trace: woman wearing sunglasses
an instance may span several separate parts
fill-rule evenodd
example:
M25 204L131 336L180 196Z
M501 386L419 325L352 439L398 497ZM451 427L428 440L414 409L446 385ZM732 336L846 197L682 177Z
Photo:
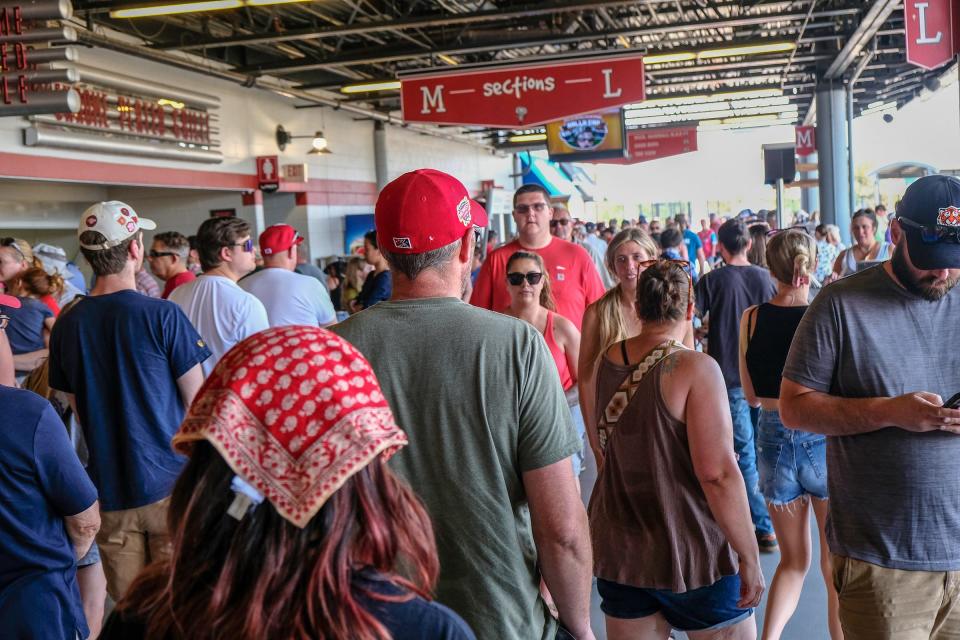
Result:
M32 272L43 274L42 264L33 254L30 244L21 239L9 237L0 238L0 279L3 283L5 292L18 298L21 304L19 308L10 312L6 333L14 359L17 375L22 377L41 364L47 357L50 332L54 322L54 312L37 297L31 295L25 278Z
M173 548L171 557L147 566L120 602L101 633L101 640L140 638L148 640L263 640L476 640L467 625L453 611L428 600L439 570L431 522L420 500L388 467L385 460L408 443L405 433L397 426L369 363L347 341L316 327L292 326L269 329L243 340L220 361L194 401L171 446L190 457L172 490L168 518Z
M597 381L597 418L605 457L588 507L595 568L608 639L669 638L672 627L686 632L691 640L726 639L749 640L757 633L751 610L759 603L763 588L758 548L743 481L736 459L725 383L718 364L710 356L688 349L682 343L694 313L693 283L678 262L661 260L648 265L637 281L637 311L643 327L638 335L609 347L600 360Z
M541 257L533 252L517 251L510 256L506 265L507 279L506 284L511 302L504 312L531 324L543 335L557 368L561 383L566 394L574 425L582 440L584 433L584 424L577 399L578 361L581 335L573 323L556 313L551 293L549 277ZM581 472L583 458L582 453L573 455L574 472L576 476Z
M810 522L811 511L815 517L820 539L820 566L826 585L830 636L835 640L843 638L838 615L838 603L831 576L831 565L824 529L828 507L825 436L786 428L780 419L779 398L783 369L794 334L807 308L811 277L816 265L817 244L814 238L799 230L788 230L772 236L767 247L766 256L770 271L777 282L777 294L768 302L745 310L740 325L740 376L746 400L751 406L761 408L756 438L760 489L766 501L780 549L781 557L770 587L765 613L763 636L764 640L778 640L797 606L806 574L811 561Z

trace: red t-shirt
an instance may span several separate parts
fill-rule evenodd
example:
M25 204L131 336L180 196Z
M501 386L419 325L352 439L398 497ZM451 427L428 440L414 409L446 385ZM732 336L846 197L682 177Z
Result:
M56 318L59 314L60 308L55 298L51 295L47 295L39 298L51 311Z
M163 291L161 295L162 299L167 299L174 289L181 285L192 281L196 279L196 276L191 271L187 270L176 275L166 281Z
M605 290L596 267L589 255L583 248L573 243L554 237L549 245L541 249L526 249L516 240L501 247L489 255L480 270L470 301L472 305L500 312L510 305L510 300L506 280L506 264L511 255L517 251L527 251L541 255L551 279L551 286L558 313L573 322L580 331L585 308L604 295Z

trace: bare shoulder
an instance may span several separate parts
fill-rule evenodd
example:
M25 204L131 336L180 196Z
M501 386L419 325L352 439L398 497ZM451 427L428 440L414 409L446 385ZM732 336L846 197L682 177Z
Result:
M554 314L554 331L567 338L577 336L579 336L580 333L572 321L558 314Z
M723 376L715 360L706 354L688 349L678 349L665 359L661 365L663 375L688 378L693 381L705 376Z

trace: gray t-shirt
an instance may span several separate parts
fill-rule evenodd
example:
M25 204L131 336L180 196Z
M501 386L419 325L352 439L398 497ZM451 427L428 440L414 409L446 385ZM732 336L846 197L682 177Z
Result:
M390 460L392 468L406 479L424 502L434 524L441 568L436 597L467 620L480 640L536 640L554 637L555 625L539 595L536 553L521 472L538 469L572 456L582 446L572 426L555 364L540 333L527 323L446 297L382 302L331 328L354 345L368 358L399 424L407 433L410 444Z
M796 332L784 371L784 377L817 391L848 398L891 397L924 390L942 395L945 400L960 390L960 287L936 303L925 300L898 286L880 265L848 277L824 288L808 309ZM828 438L827 458L830 505L827 534L831 552L895 569L935 571L960 571L960 436L942 432L915 433L891 427L859 435Z

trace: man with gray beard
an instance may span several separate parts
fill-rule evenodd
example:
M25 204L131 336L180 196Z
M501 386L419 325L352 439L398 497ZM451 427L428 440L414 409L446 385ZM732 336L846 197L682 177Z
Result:
M796 332L783 375L780 400L781 416L786 426L828 435L827 461L830 502L827 536L839 599L840 618L846 640L885 638L922 639L960 636L960 607L956 606L960 567L960 413L948 399L960 391L960 293L955 287L960 276L960 179L937 175L920 178L905 191L890 231L896 248L891 260L826 286L810 306Z

